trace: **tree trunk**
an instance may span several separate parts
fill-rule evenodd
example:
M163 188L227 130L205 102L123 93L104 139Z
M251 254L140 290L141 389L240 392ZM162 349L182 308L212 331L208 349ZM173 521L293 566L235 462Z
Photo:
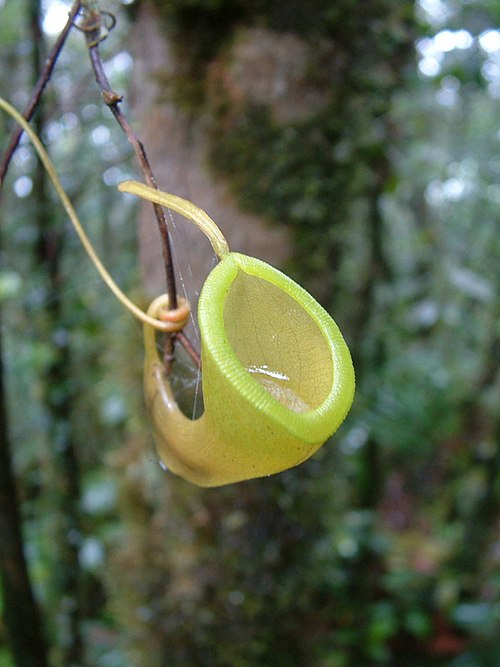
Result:
M134 116L140 120L140 133L162 189L186 197L205 209L222 228L232 249L254 255L279 266L286 262L339 317L341 324L359 317L352 294L363 294L363 305L371 317L377 286L386 280L379 203L390 176L388 115L391 95L400 83L402 69L412 48L413 3L376 0L368 6L350 3L266 3L163 3L159 0L141 0L136 17L133 40L135 75ZM316 646L335 647L335 625L346 623L320 573L309 578L321 546L330 540L335 504L331 491L336 476L334 448L326 447L314 460L276 477L208 491L198 491L169 476L158 508L150 506L152 525L162 526L152 544L165 539L163 566L169 570L168 582L162 570L147 569L152 580L149 608L161 611L155 632L143 630L164 641L163 657L141 655L141 667L192 664L286 664L292 667L319 664ZM190 298L200 288L214 261L205 238L185 221L177 222L172 239ZM378 559L362 546L350 572L353 624L367 620L362 602L377 599ZM141 262L146 286L153 294L164 290L157 233L147 208L142 209L140 230ZM356 506L372 516L380 499L381 481L375 468L381 453L375 440L368 448L358 484L353 484ZM366 645L349 648L353 661L370 663Z
M64 251L65 227L57 209L55 210L49 196L47 175L41 162L37 161L35 172L36 189L34 193L36 200L34 224L37 232L35 247L36 266L47 289L46 307L41 312L37 323L37 334L52 341L54 352L52 361L45 370L43 402L48 416L48 436L51 453L49 481L45 492L54 517L52 586L51 591L58 609L54 616L63 627L56 628L55 658L62 667L83 665L83 647L80 625L80 596L81 570L78 556L81 538L80 525L80 487L78 459L71 421L72 403L72 390L70 336L65 334L69 327L64 306L63 276L60 270ZM41 3L37 0L30 0L30 19L33 42L33 72L35 81L42 68L45 56L45 48L41 24ZM36 132L41 136L43 130L45 105L43 97L38 106L35 124Z
M21 528L22 522L17 495L15 479L12 463L8 429L2 343L0 335L0 574L2 587L0 592L3 603L3 615L10 645L16 667L48 667L47 650L43 633L40 612L34 597L30 581L26 559L24 553Z
M164 33L156 10L150 2L141 2L134 28L135 88L131 101L141 129L140 133L161 189L189 199L208 212L222 229L232 250L244 252L275 264L282 264L290 253L289 236L285 229L271 226L258 217L240 209L225 182L207 168L208 136L197 118L170 99L163 97L162 82L177 74L179 64ZM213 265L214 258L207 240L201 232L186 220L176 219L172 237L176 253L176 264L191 298L198 291ZM151 215L150 206L143 206L141 210L139 232L142 271L144 284L148 293L153 296L165 291L165 279L158 239L158 232Z

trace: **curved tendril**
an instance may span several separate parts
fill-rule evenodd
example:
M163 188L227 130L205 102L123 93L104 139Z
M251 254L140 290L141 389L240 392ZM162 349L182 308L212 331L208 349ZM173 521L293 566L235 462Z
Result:
M29 136L47 172L84 248L104 281L116 297L136 318L160 331L169 331L170 324L153 318L145 313L132 302L117 285L100 260L78 218L77 214L64 190L54 167L43 145L37 135L22 115L4 99L0 97L0 107L18 123Z
M216 255L221 258L229 252L228 243L216 223L201 209L191 202L178 196L166 193L136 181L128 180L120 183L118 186L119 191L135 195L149 201L171 209L183 215L196 225L208 238Z

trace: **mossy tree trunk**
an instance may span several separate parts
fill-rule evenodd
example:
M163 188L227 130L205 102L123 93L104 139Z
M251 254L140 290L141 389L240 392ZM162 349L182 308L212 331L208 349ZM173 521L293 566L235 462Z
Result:
M39 279L46 292L46 303L34 319L37 337L50 341L53 353L43 373L43 406L46 411L50 452L45 495L45 504L53 518L49 525L52 531L51 554L53 559L52 580L49 589L56 611L52 620L56 637L53 653L56 664L77 667L82 665L84 660L80 620L80 591L82 578L79 556L81 540L80 509L80 474L76 443L73 430L72 417L75 381L72 372L68 309L65 305L63 260L66 232L62 217L50 198L48 178L42 163L38 160L35 170L36 188L34 194L36 200L34 222L36 233L34 251L35 271L39 272ZM33 75L34 81L41 70L46 56L43 34L41 29L42 9L40 0L30 0L29 7L30 26L33 44ZM44 128L46 107L43 98L38 106L34 123L37 133L41 136Z
M0 335L0 576L3 613L8 639L16 667L48 667L47 649L41 619L40 611L34 597L25 556L21 529L22 523L18 500L7 418L7 398L5 390L2 339Z
M347 323L368 323L377 308L377 287L389 280L384 259L380 199L391 178L389 154L392 138L389 116L392 95L400 84L413 47L414 2L330 3L168 2L142 0L136 18L133 49L136 59L134 111L141 121L141 132L163 189L189 198L207 210L223 228L233 248L283 266L309 286L349 333L362 382L365 363L362 333ZM156 575L148 557L148 573L159 584L151 587L150 607L157 613L155 644L163 637L163 658L142 655L141 665L318 665L325 654L370 661L370 646L349 646L348 628L366 618L367 604L378 596L378 561L371 551L369 534L382 483L372 466L379 456L375 440L365 451L360 473L349 490L336 467L340 457L330 446L305 465L271 479L257 480L217 490L201 491L169 476L163 494L145 506L156 530L151 542L166 539ZM342 520L342 498L370 516L347 583L330 579L340 557L333 546L332 522ZM189 290L198 290L213 261L202 237L179 222L184 247L177 245L179 266L186 276L192 266L195 275L186 281ZM152 292L164 291L157 254L154 225L144 217L141 235L144 278ZM351 608L341 609L336 600L351 598ZM378 340L379 362L384 353ZM141 533L142 524L130 528Z

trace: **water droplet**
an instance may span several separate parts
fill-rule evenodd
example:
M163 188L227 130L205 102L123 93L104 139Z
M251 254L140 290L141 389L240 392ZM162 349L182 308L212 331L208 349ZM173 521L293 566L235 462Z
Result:
M158 459L158 463L160 467L164 472L168 472L168 467L162 459Z
M285 374L275 370L270 369L266 363L261 366L250 365L247 369L249 373L258 374L275 379L289 381L290 378Z

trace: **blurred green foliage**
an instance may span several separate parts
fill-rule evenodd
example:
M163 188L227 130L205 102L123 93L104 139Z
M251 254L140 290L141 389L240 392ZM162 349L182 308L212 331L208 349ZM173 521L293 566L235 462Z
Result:
M499 26L496 3L422 2L415 20L413 2L261 3L181 0L156 3L177 46L181 67L173 98L209 131L211 169L226 179L242 206L292 230L296 250L288 268L313 288L347 333L356 363L359 389L353 411L332 445L295 471L216 490L197 490L159 470L141 406L141 334L108 295L69 232L64 240L61 323L47 331L48 280L34 258L36 202L22 190L33 176L34 158L28 146L22 146L12 167L2 206L3 255L0 276L12 435L24 510L26 549L53 646L67 640L67 607L78 603L88 664L105 667L222 666L372 667L378 665L416 667L494 667L500 663L499 504L500 381L499 377L500 285L498 84L493 77L500 50L484 50L478 37ZM80 70L81 46L74 37L47 101L45 138L83 219L113 273L127 289L136 283L132 212L114 199L109 186L129 174L127 147ZM242 24L298 33L305 41L333 40L343 67L334 82L314 70L328 100L321 110L304 120L279 120L264 104L235 107L230 96L210 97L207 66L226 52ZM54 440L43 398L47 391L72 397L66 423L78 447L81 533L65 536L77 542L81 573L79 601L63 601L55 583L54 564L60 560L62 511L54 491ZM27 89L29 40L22 38L24 20L8 0L0 5L1 63L24 63L22 68L9 68L8 93ZM59 345L69 339L70 361L65 386L44 386ZM439 50L458 30L469 31L470 45ZM0 625L0 667L11 667ZM50 222L59 229L64 219L56 203L50 210ZM102 49L111 57L118 50L112 34ZM126 86L117 72L114 85Z

